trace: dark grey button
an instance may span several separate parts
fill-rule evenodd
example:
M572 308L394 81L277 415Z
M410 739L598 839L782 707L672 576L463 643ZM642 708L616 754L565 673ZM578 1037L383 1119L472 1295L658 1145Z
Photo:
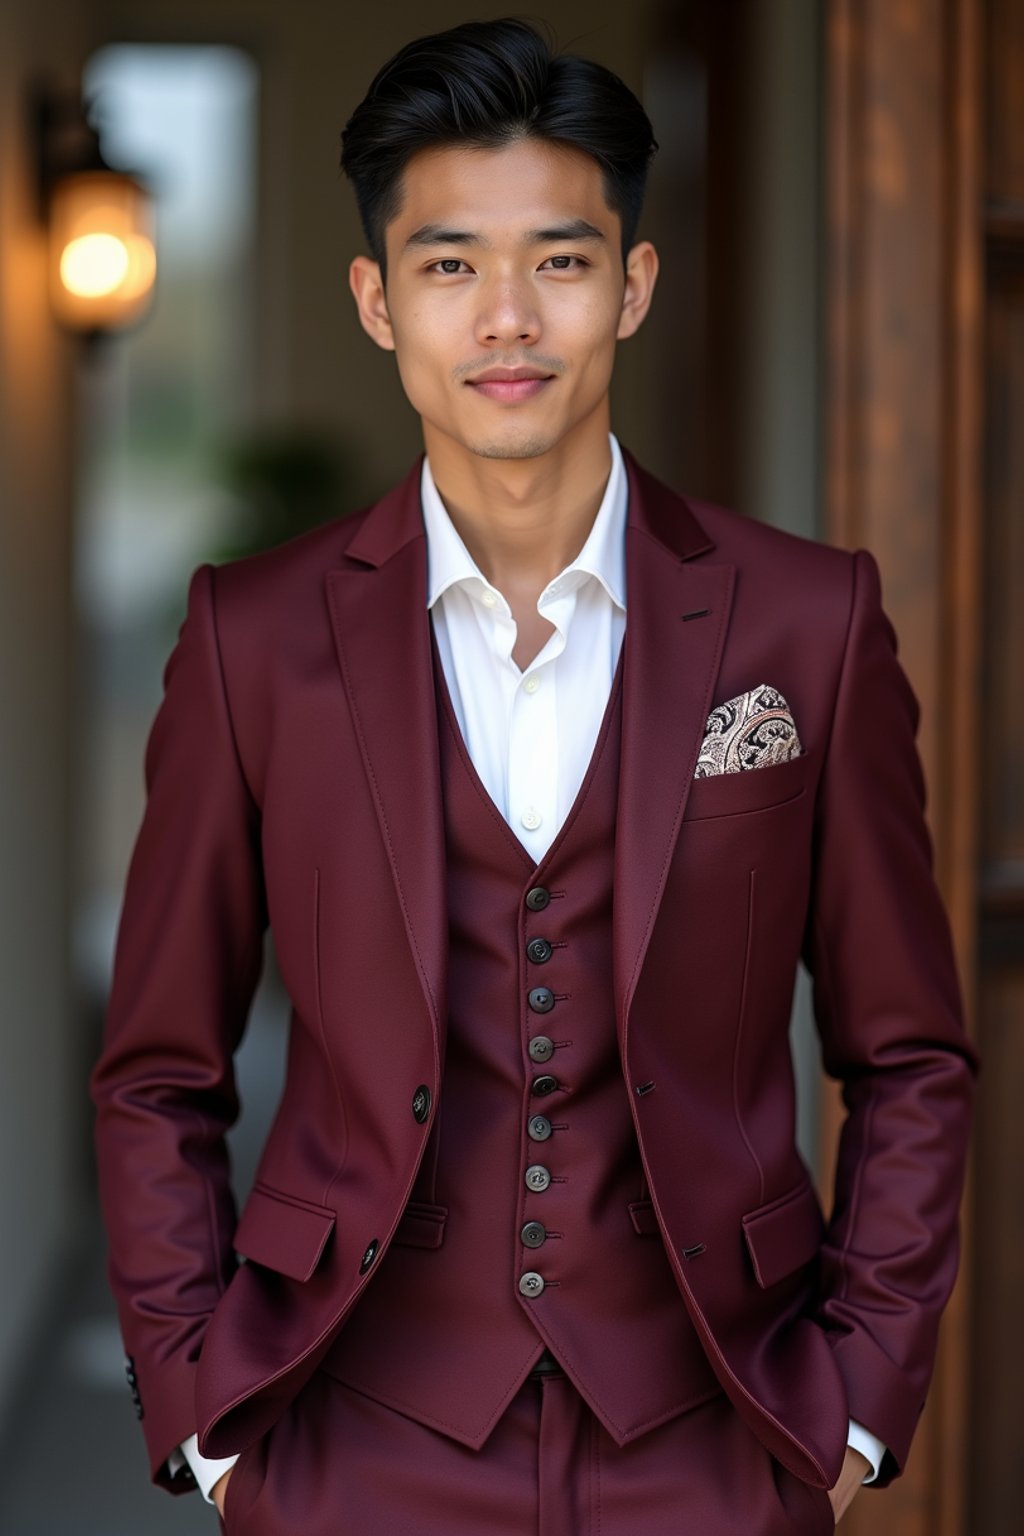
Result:
M553 952L552 946L545 938L536 937L529 942L526 949L527 956L532 962L540 964L549 960Z
M528 1052L532 1060L542 1062L549 1060L553 1054L555 1048L552 1039L544 1035L538 1035L530 1039L528 1046Z
M415 1120L421 1124L425 1122L429 1116L431 1103L431 1093L428 1085L420 1084L415 1091L412 1100L412 1110Z
M528 1167L524 1176L527 1187L534 1191L542 1191L548 1188L551 1181L550 1171L543 1165L535 1164Z
M537 987L530 990L528 997L529 1005L532 1010L539 1013L547 1013L554 1007L555 1003L554 995L550 988L544 987Z
M552 1133L551 1121L543 1115L535 1115L529 1118L528 1127L528 1134L534 1141L540 1141L548 1139Z
M547 889L540 885L531 889L525 898L527 907L535 911L543 910L548 904L550 900L550 894Z
M519 1292L528 1297L536 1297L543 1291L545 1284L543 1277L538 1272L525 1272L520 1277L518 1284Z
M545 1074L534 1079L531 1085L532 1092L539 1095L548 1095L559 1087L558 1080L553 1075Z
M372 1264L377 1254L380 1244L379 1239L375 1237L370 1242L364 1252L359 1268L359 1273L362 1274L366 1272Z
M524 1224L521 1230L521 1239L524 1245L531 1248L541 1247L546 1238L546 1229L540 1221L531 1220Z

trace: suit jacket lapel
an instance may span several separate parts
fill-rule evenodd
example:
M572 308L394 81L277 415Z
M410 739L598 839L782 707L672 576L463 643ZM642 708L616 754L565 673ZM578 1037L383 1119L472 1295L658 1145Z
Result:
M347 548L343 564L328 571L325 578L329 612L342 677L408 937L430 1013L441 1061L447 1008L447 926L443 805L428 611L426 541L420 506L420 457L407 477L371 510Z
M709 563L692 558L715 547L685 502L647 472L624 450L629 486L629 506L626 535L626 623L624 643L623 710L616 835L613 915L613 981L621 1046L625 1047L629 1007L659 906L710 709L732 604L735 567L730 563Z
M623 712L616 836L613 959L617 1019L624 1045L628 1012L666 879L717 678L733 595L734 565L693 560L714 546L684 500L647 473L624 448L629 491L626 542L627 618L624 643ZM421 455L405 479L370 510L346 549L342 564L327 571L325 584L338 661L413 955L443 1055L443 1024L447 1011L447 934L444 822L428 610L426 541L419 496Z

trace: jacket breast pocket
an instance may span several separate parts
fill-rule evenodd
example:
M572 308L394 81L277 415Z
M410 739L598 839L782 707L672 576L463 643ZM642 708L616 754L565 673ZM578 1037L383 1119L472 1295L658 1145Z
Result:
M807 750L788 761L750 769L718 773L693 779L688 795L684 815L684 822L766 811L785 805L803 796L812 777L812 762L815 754Z
M742 1217L743 1234L758 1285L766 1289L809 1263L818 1254L825 1231L824 1218L813 1186L806 1180L796 1188L769 1202Z
M306 1281L311 1277L320 1261L337 1219L333 1210L276 1189L260 1181L256 1181L245 1204L233 1238L234 1249L246 1258L298 1281Z

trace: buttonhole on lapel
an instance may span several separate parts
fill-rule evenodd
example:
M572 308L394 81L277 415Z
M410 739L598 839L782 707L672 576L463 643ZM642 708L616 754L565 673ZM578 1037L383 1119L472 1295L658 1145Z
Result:
M638 1096L642 1096L654 1089L656 1083L652 1080L645 1083L637 1085L635 1090Z
M696 610L682 614L682 618L684 621L708 615L710 611L707 607L703 609Z
M683 1249L683 1257L688 1260L696 1257L705 1252L706 1244L700 1243Z

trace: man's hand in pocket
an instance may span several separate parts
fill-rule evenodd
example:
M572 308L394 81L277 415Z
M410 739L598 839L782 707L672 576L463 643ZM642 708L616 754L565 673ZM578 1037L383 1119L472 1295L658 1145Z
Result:
M234 1469L232 1466L212 1486L210 1492L219 1514L223 1517L225 1494L228 1481Z
M829 1493L837 1523L846 1511L863 1482L864 1477L871 1472L871 1464L864 1455L848 1446L839 1479Z

